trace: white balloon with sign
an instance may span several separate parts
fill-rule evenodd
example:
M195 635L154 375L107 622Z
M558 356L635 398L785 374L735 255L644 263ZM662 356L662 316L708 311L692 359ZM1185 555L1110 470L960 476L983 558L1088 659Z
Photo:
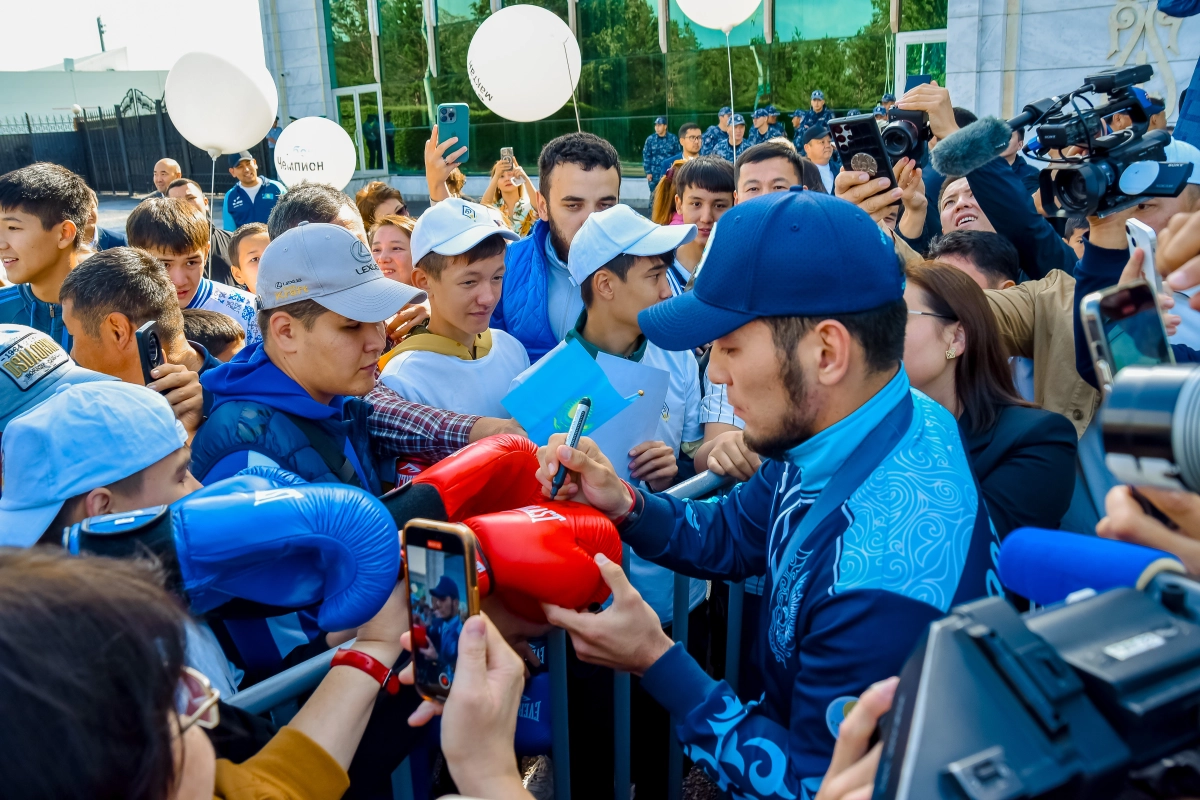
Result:
M264 138L273 124L278 108L278 95L273 79L264 66L237 64L221 56L206 52L189 52L180 57L169 71L165 85L165 99L170 119L184 139L208 153L214 160L223 153L234 153L251 148Z
M680 9L690 20L703 27L724 31L728 34L731 29L748 19L760 5L763 0L677 0Z
M492 14L479 26L470 43L467 56L467 73L476 93L486 106L500 116L513 121L530 122L544 119L560 109L572 97L580 76L581 54L577 40L565 22L552 12L534 5L516 5L505 7Z
M357 166L358 158L354 143L348 134L339 124L322 117L305 117L290 123L279 136L274 152L275 164L279 177L289 188L302 182L323 183L342 189L349 183Z

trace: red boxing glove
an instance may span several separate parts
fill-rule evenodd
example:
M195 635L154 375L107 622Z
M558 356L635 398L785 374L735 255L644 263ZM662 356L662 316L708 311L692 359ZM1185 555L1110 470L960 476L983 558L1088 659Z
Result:
M411 482L413 491L422 486L435 488L440 498L448 521L458 522L470 517L542 502L541 488L535 476L538 467L537 446L527 438L509 434L498 434L475 442L420 473Z
M607 599L610 591L593 559L594 554L603 553L616 564L622 561L622 545L614 524L603 514L588 506L573 502L557 502L544 505L529 505L521 508L469 518L464 521L475 533L490 573L491 593L499 597L509 610L530 621L546 623L540 603L545 602L582 611Z

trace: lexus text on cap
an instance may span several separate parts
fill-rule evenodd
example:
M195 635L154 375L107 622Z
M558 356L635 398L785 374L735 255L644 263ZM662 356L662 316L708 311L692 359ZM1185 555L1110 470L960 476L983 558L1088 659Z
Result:
M732 109L729 107L721 107L718 113L718 116L724 116L732 114Z
M667 122L666 117L660 116L655 118L655 125L665 125Z
M666 350L679 351L709 343L756 319L768 316L814 317L869 311L903 299L904 275L892 242L867 213L849 202L824 193L793 187L790 191L768 194L731 207L717 222L696 272L693 291L654 305L638 314L639 326L650 341Z
M811 94L811 100L824 100L825 98L824 94L822 90L814 90Z
M0 327L0 424L0 433L13 418L35 406L53 394L57 387L95 381L115 381L114 377L82 368L48 335L31 327L3 323Z
M446 256L454 256L463 254L490 236L499 235L507 241L519 241L519 235L504 226L500 218L485 206L455 198L451 198L439 202L428 209L417 220L410 240L411 256L414 265L431 252Z
M163 396L143 386L117 381L101 381L74 385L60 385L54 394L8 423L2 438L4 494L0 499L0 546L29 547L36 543L69 499L134 475L187 445L187 433Z
M254 160L252 155L247 151L241 151L241 152L228 155L228 164L229 168L236 168L243 161Z
M589 276L619 255L652 256L671 253L678 247L695 239L697 228L692 224L664 226L656 224L626 205L619 204L602 211L589 215L571 242L568 258L568 269L575 284L582 285Z
M357 322L374 323L388 319L408 303L419 302L425 298L425 292L386 278L378 268L368 247L347 229L335 224L303 222L271 241L260 259L257 288L259 305L265 309L274 309L304 300L313 300L325 308Z

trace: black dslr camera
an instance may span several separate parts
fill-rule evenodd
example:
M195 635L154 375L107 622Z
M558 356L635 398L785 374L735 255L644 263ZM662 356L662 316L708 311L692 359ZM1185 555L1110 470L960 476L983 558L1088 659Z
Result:
M932 626L903 669L891 711L881 724L883 747L873 794L877 800L965 800L1046 800L1197 796L1200 792L1200 759L1194 749L1200 742L1200 626L1195 623L1200 606L1200 585L1177 574L1155 576L1144 593L1125 587L1022 617L1002 598L987 598L957 608Z
M1048 216L1102 216L1128 208L1144 196L1176 196L1182 191L1191 172L1191 164L1166 164L1164 148L1172 139L1166 131L1148 131L1149 120L1132 87L1149 80L1154 73L1150 64L1102 71L1085 79L1084 85L1060 97L1047 98L1027 105L1022 114L1008 122L1013 128L1038 125L1036 151L1025 150L1053 167L1040 172L1040 192L1043 209ZM1111 133L1104 120L1117 112L1129 115L1132 127ZM1052 152L1070 147L1080 148L1085 152L1080 157L1047 157ZM1105 94L1106 100L1098 106L1086 97L1090 94Z
M902 158L911 158L919 164L923 162L932 135L929 125L928 113L921 111L908 111L893 106L887 110L887 123L881 131L884 148L893 164Z

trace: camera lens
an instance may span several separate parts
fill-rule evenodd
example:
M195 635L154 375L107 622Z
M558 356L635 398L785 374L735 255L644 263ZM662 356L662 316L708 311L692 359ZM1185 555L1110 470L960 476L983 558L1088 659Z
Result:
M452 123L456 121L456 109L445 109L445 116L447 122Z
M150 360L154 363L158 363L160 356L160 349L158 336L153 335L148 336L147 349Z
M1071 168L1060 168L1053 180L1056 195L1065 210L1081 215L1088 215L1094 212L1110 185L1112 172L1111 166L1103 161L1078 164Z
M1161 365L1149 367L1130 366L1120 371L1113 382L1113 390L1103 409L1101 417L1106 464L1120 482L1182 488L1200 491L1200 370L1194 365Z
M919 132L914 124L906 120L897 120L886 125L881 134L884 148L893 162L915 151L919 143Z

